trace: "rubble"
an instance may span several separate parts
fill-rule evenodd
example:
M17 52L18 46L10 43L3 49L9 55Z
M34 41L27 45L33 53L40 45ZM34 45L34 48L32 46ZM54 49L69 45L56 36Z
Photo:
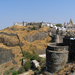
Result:
M35 68L36 68L40 67L39 62L36 60L32 60L33 66Z

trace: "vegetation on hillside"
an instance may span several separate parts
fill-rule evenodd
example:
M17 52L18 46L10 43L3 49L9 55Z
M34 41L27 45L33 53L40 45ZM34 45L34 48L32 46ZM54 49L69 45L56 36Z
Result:
M36 60L39 62L41 61L41 57L37 56L39 55L35 53L36 54L32 54L26 51L24 51L24 54L25 58L24 56L25 59Z
M37 29L34 25L31 30L37 30Z
M24 67L23 65L21 68L21 64L23 56L21 50L19 46L19 41L17 37L13 35L16 34L18 35L21 42L22 45L23 43L22 47L23 53L24 51L25 57L24 56L25 60L29 61L34 60L38 60L36 61L42 62L42 59L38 56L39 55L35 52L39 50L39 52L43 52L43 48L45 50L47 45L51 39L50 37L46 37L46 38L40 40L36 40L33 42L27 42L24 38L24 37L34 35L37 33L45 32L49 31L47 30L51 28L47 27L43 28L41 26L41 23L38 28L39 28L38 31L36 26L30 26L32 29L28 29L29 26L25 26L27 27L23 26L20 26L16 25L18 26L13 26L6 28L5 29L0 31L1 32L0 37L1 38L5 40L1 43L0 42L0 47L7 49L10 49L8 50L12 49L12 53L16 54L15 55L15 56L11 62L5 64L5 66L4 63L1 67L3 68L2 69L0 72L3 72L8 74L8 71L10 74L13 70L15 66L15 65L18 66L19 70L18 72L14 71L13 74L13 75L17 73L20 74L18 73L22 73L32 68L28 66L26 66ZM27 62L25 65L28 64ZM28 63L31 64L32 66L32 63ZM2 67L3 65L4 65L4 67ZM27 67L27 69L25 68L26 67ZM16 47L15 45L16 43ZM10 63L10 67L9 65ZM14 64L14 67L13 66Z
M58 23L60 24L56 24L57 27L62 27L62 24Z

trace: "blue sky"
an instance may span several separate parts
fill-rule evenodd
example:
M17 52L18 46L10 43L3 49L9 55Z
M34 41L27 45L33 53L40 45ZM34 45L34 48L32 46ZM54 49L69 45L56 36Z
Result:
M72 18L74 23L75 23L75 0L0 0L0 29L3 29L7 27L12 26L14 22L23 22L21 21L30 22L35 22L33 21L39 22L43 22L41 21L45 22L60 23L69 22L70 18Z

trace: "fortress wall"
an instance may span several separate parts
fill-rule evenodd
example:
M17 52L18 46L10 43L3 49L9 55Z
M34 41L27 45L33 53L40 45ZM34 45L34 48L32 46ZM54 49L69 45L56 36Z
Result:
M70 47L69 48L68 50L69 52L69 60L75 60L75 39L70 39L70 37L68 38L63 38L63 44Z
M54 73L58 72L61 68L63 68L66 63L68 60L68 46L63 46L59 45L59 47L56 43L52 44L54 43L50 44L47 45L46 54L46 67L47 71L51 72L49 73Z
M63 43L63 40L64 36L62 35L63 36L58 35L54 35L53 37L52 35L52 41L56 43Z

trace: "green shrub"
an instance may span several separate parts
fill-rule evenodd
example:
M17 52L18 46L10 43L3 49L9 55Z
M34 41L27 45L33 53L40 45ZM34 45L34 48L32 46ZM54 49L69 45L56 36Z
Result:
M22 61L22 59L18 60L21 61Z
M40 62L41 61L41 57L37 56L39 55L35 53L36 54L32 54L26 51L24 51L24 56L26 57L23 57L31 60L36 60Z
M12 31L14 28L11 28Z
M32 53L35 54L37 53L33 50L35 49L32 49Z
M6 64L5 68L9 67L7 66Z
M23 58L30 59L31 59L32 55L32 54L26 51L24 51L24 55L25 57Z
M26 62L23 66L27 72L29 69L30 69L32 65L30 60Z
M4 29L9 29L9 27L8 27Z
M13 71L12 74L13 75L17 75L19 73L17 71Z
M16 56L19 57L19 55Z
M2 74L5 75L9 75L11 72L11 70L7 70Z
M29 30L26 31L29 32Z
M34 27L30 30L37 30L35 26L32 26Z
M13 67L11 68L9 69L12 70L15 68Z
M25 30L24 26L22 30Z
M37 54L33 54L31 58L31 60L37 60L39 63L41 60L41 56L40 58Z
M26 29L21 29L24 30Z
M54 27L49 27L52 28Z
M25 71L24 67L20 67L22 68L19 68L18 73L19 74L24 73L22 72L26 72Z

